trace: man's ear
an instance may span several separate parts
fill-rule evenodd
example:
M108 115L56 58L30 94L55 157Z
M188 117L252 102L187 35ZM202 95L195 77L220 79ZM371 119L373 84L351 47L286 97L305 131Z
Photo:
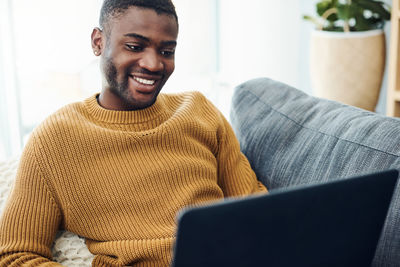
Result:
M102 30L100 28L96 27L95 27L92 32L91 37L91 43L93 51L93 53L97 56L101 55L103 48L103 42L104 34Z

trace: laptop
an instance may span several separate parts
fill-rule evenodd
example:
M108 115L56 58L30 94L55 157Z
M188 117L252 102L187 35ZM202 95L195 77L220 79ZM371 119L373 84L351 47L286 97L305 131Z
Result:
M266 266L270 267L301 266L330 266L341 267L370 266L384 223L398 176L398 170L389 170L381 172L338 180L326 183L273 191L266 195L261 195L238 199L229 199L213 205L182 210L178 217L178 227L172 266L177 267L188 266L192 267L235 266L255 267Z

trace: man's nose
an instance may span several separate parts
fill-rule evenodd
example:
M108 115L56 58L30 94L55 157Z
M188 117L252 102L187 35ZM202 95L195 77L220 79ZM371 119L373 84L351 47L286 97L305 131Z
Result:
M152 50L145 51L142 55L142 57L140 61L139 60L139 65L140 67L148 70L149 71L155 72L160 71L163 69L163 63L158 52L151 49Z

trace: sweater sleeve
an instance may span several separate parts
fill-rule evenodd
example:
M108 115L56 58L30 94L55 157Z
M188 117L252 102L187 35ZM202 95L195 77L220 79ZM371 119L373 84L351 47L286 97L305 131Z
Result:
M228 121L221 115L222 125L218 135L219 135L219 148L217 157L218 165L219 184L224 192L225 197L242 196L262 192L267 192L266 187L258 180L245 155L241 152L239 143Z
M51 261L51 245L54 239L59 225L61 221L61 213L46 183L43 175L36 160L33 146L31 140L27 145L21 158L14 186L9 196L5 207L0 217L0 266L63 266L59 264Z

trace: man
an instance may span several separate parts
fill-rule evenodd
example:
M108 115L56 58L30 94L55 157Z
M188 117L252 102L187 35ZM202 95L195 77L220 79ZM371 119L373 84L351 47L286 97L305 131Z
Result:
M85 237L88 248L95 256L92 266L166 266L170 264L176 228L176 214L183 207L200 205L232 196L242 196L266 190L257 180L246 158L240 152L238 143L230 126L218 110L198 92L169 95L158 93L174 70L174 56L178 31L178 21L173 4L168 0L105 0L101 11L100 28L94 28L92 35L92 47L95 55L101 56L101 68L103 80L101 93L83 101L66 106L45 120L33 133L23 152L14 187L0 221L0 266L59 266L51 260L51 245L58 229L65 229Z

